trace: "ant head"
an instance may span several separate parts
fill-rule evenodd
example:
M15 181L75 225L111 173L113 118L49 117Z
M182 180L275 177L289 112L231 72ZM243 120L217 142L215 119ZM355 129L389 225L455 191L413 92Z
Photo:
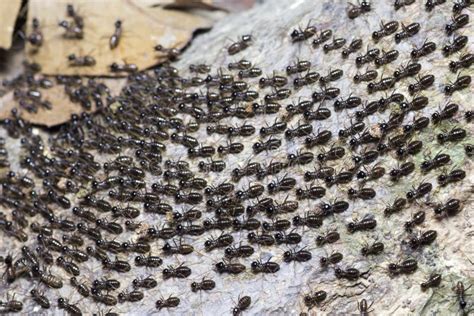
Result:
M248 42L252 41L252 36L248 34L247 35L243 35L241 39L242 39L243 42Z
M355 164L360 164L362 161L362 157L360 156L353 156L352 159Z
M412 131L413 127L413 125L409 124L405 125L404 124L403 129L404 133L408 133Z
M296 159L298 157L294 154L289 154L287 157L288 160L292 161Z
M457 62L455 61L450 61L449 63L449 67L451 71L455 71L457 67Z
M263 229L268 230L266 231L271 230L272 226L270 223L266 222L265 221L262 225Z
M395 41L397 44L401 42L400 41L402 40L402 35L399 33L398 32L395 36Z
M317 155L317 159L321 162L323 162L325 160L326 156L325 154L321 153ZM339 131L339 136L341 136L341 132L345 132L342 130Z
M435 123L436 122L439 120L440 116L439 112L436 112L432 114L432 119Z
M446 85L448 86L445 86L444 90L445 94L452 94L453 91L453 87L450 85Z
M447 56L450 54L451 50L450 46L449 45L445 45L442 50L444 55Z
M215 265L218 270L223 270L225 267L226 266L224 262L220 261L222 262L219 262Z
M171 245L169 243L166 243L163 247L162 249L166 251L172 250L170 249L172 248Z
M383 123L379 124L379 127L381 131L386 132L388 130L389 126L387 123Z
M447 137L446 134L442 133L441 133L437 135L437 138L438 142L442 143L440 144L444 143Z
M334 181L334 177L333 176L329 176L325 178L325 181L328 183L332 183Z
M321 256L320 261L321 266L326 267L328 265L329 261L330 260L326 257L322 257Z
M225 250L225 255L229 256L232 255L234 251L233 250L231 247L227 247Z
M276 184L273 182L272 182L268 184L268 187L269 191L274 191L276 188Z
M383 32L375 31L372 34L372 38L376 41L378 41L383 36Z
M254 144L253 147L255 150L260 150L263 146L263 144L259 142L258 142Z
M143 256L139 255L140 256L136 256L135 261L136 264L139 265L143 264L145 260L145 258ZM165 246L168 245L169 247L169 244L166 244L163 248L167 247Z
M446 181L447 179L447 175L443 174L439 175L437 179L438 179L438 181L442 183Z
M349 142L350 146L353 147L359 144L359 141L355 138L351 138L351 140Z
M447 24L445 27L445 29L448 34L453 32L454 30L454 26L451 24Z
M351 196L355 195L356 193L357 195L357 191L355 189L351 188L348 190L348 195Z
M398 157L402 157L404 156L406 151L405 150L405 149L400 147L400 148L397 149L396 154Z
M470 145L466 145L465 148L465 150L468 155L472 155L472 154L474 150L474 146Z
M369 247L365 246L361 249L361 253L365 256L368 254L368 248Z
M294 29L291 34L292 39L293 38L297 38L300 34L300 32L296 29Z
M60 298L59 297L58 302L59 307L64 307L66 303L66 300L64 298Z

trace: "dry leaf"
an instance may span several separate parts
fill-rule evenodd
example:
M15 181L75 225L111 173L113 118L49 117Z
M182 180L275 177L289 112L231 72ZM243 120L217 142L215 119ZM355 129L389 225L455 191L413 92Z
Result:
M0 2L0 47L5 49L9 49L12 44L12 37L17 16L21 6L21 0L4 0Z
M37 113L30 113L20 109L21 117L31 123L48 127L55 126L66 122L70 119L72 114L77 114L86 111L77 103L72 103L64 90L64 85L55 85L49 89L40 89L43 96L42 100L47 100L51 102L53 108L50 110L39 108ZM13 91L10 91L0 99L0 120L11 117L11 110L14 108L18 108L18 101L13 99ZM126 83L126 79L97 79L98 82L103 82L109 87L111 95L114 96L118 95ZM96 110L95 105L93 105L92 109L85 112L93 112Z
M78 15L82 16L84 20L84 38L80 40L74 39L65 39L63 35L65 30L57 24L62 20L73 21L67 16L66 6L71 0L44 1L40 0L29 1L28 26L31 32L31 20L35 17L39 20L44 39L41 47L36 49L28 43L26 50L28 61L39 63L42 67L42 73L50 75L56 74L71 75L105 75L110 76L125 75L110 73L110 65L115 62L119 64L130 63L137 65L139 69L146 69L165 59L165 54L153 50L158 43L163 46L181 49L186 45L195 30L201 28L210 28L211 20L185 12L170 10L159 7L152 8L147 5L147 1L129 0L105 1L94 1L82 0L74 2L74 7ZM69 67L67 57L70 53L78 56L91 55L97 63L90 67ZM119 46L112 50L109 46L109 40L115 29L114 24L118 20L122 21L123 31Z

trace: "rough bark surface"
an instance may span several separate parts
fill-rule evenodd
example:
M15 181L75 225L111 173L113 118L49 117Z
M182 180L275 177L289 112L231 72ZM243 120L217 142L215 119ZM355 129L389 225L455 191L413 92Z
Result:
M422 66L421 75L432 74L436 77L434 85L421 93L429 98L429 105L420 111L409 113L403 124L408 124L414 117L429 116L449 101L460 105L461 110L454 119L435 126L431 125L417 136L424 143L423 152L411 158L417 167L415 172L398 183L390 182L388 175L369 185L378 193L375 199L353 201L346 212L327 218L320 229L296 229L304 237L298 248L306 246L313 256L311 261L304 263L283 263L283 253L292 248L287 246L257 247L255 255L240 261L247 266L247 271L237 276L219 275L211 269L222 257L222 251L204 252L203 246L210 233L184 240L195 245L196 252L184 258L165 257L165 265L178 265L183 259L193 272L189 279L162 280L161 270L135 267L127 274L107 273L106 277L119 279L122 284L121 290L130 290L132 280L138 277L155 276L160 286L146 292L144 300L137 303L120 304L111 309L117 312L138 315L156 313L154 302L160 298L175 295L181 298L181 304L176 309L160 310L162 314L181 315L228 315L240 296L249 295L253 302L245 313L256 315L296 315L302 312L318 315L358 313L357 302L365 298L376 315L452 315L460 312L453 286L461 280L467 287L474 282L474 250L472 221L473 211L472 195L473 189L472 159L465 156L464 145L472 143L473 124L466 124L462 114L472 106L472 86L447 98L443 92L444 85L457 79L456 74L449 72L448 60L459 59L459 53L446 59L440 50L450 39L445 35L444 26L451 21L451 4L447 3L436 7L431 13L426 12L421 1L395 12L390 0L372 2L372 11L354 20L348 18L346 12L348 5L346 1L267 1L246 12L229 16L217 23L211 31L197 37L175 65L183 77L189 77L188 67L192 64L204 63L212 66L214 75L220 68L224 73L228 63L245 58L263 70L263 75L284 74L286 67L300 60L311 60L313 70L325 76L331 69L343 69L344 76L330 85L341 89L340 97L358 96L367 101L377 100L386 95L383 91L369 95L365 84L354 84L352 78L367 67L355 68L355 57L373 46L385 51L397 49L401 55L396 61L377 69L379 76L391 76L394 71L409 61L411 50L428 40L436 43L438 50L418 61ZM286 161L287 155L303 148L302 139L289 141L282 137L282 146L277 150L254 155L252 145L259 140L258 130L279 120L286 111L281 110L279 114L258 116L245 121L258 129L253 137L239 139L246 147L240 155L226 157L226 170L221 173L200 174L215 186L229 177L232 170L252 161L267 165L273 161ZM332 28L335 38L342 37L349 43L356 38L363 39L363 49L344 60L339 50L324 54L322 48L312 48L310 40L293 44L289 35L294 28L304 28L309 23L316 25L319 31ZM447 170L453 167L464 169L468 175L461 183L439 187L436 178L442 171L421 174L419 166L428 155L432 157L441 151L450 154L452 161ZM430 245L414 252L401 242L409 237L402 226L419 210L426 210L426 221L415 230L437 230L438 238ZM374 45L371 32L380 28L380 21L396 20L407 25L413 22L421 23L420 33L396 45L392 35ZM384 217L383 210L398 197L402 197L422 180L435 186L429 196L392 217ZM62 296L79 305L85 314L109 309L81 297L69 285L68 276L54 265L50 270L63 277L66 284L61 290L46 290L46 295L52 299ZM329 120L312 122L314 130L331 130L334 144L345 146L343 141L335 139L339 130L349 125L354 110L337 112L333 111L333 100L325 104L333 113ZM355 282L337 279L333 267L321 268L319 259L336 251L345 256L339 267L368 271L367 275ZM326 189L326 196L317 201L301 200L298 215L317 209L321 201L347 200L348 185L336 185ZM435 220L432 209L423 202L441 203L455 197L463 202L463 210L455 216L442 220ZM436 134L460 125L468 131L468 137L457 143L441 146L436 141ZM391 277L387 271L387 264L399 262L407 258L418 260L418 269L414 274ZM372 232L347 233L346 224L367 215L377 218L377 229ZM249 264L255 260L270 260L280 263L280 272L273 274L251 274ZM22 279L9 286L0 283L0 293L15 293L17 298L27 297L32 283ZM103 275L101 266L95 259L81 265L81 279L87 283ZM253 42L249 48L231 57L225 49L244 34L252 34ZM281 102L282 106L311 98L312 93L321 89L315 84L292 92L291 98ZM307 293L325 290L329 296L324 303L308 311L303 299ZM204 277L216 280L216 290L196 294L191 292L190 283ZM362 257L359 250L366 244L376 240L383 242L386 248L380 256ZM315 237L331 230L337 230L341 235L340 242L322 247L316 247ZM207 135L204 126L195 137L203 144L217 147L227 140L217 135ZM440 273L443 278L440 287L422 292L419 285L433 273ZM297 179L297 187L305 187L303 173L318 166L316 162L306 166L292 168L289 175ZM0 253L18 254L21 245L8 238L2 238ZM186 150L179 146L168 144L167 152L162 159L186 157ZM350 167L352 153L347 152L345 158L328 164L338 171ZM365 121L368 127L387 120L390 111L372 116ZM378 161L388 171L397 166L397 160L388 154ZM140 218L147 225L162 225L160 217L143 213ZM416 82L413 77L396 84L396 91L408 96L408 84ZM472 22L460 32L471 39L463 53L472 52ZM24 312L48 314L30 301L26 301ZM289 193L279 193L272 197L279 201L296 199L294 190ZM247 231L233 233L234 243L247 243ZM258 88L258 78L254 78L251 89L259 92L261 99L272 90ZM18 143L8 143L8 150L13 159L19 154ZM153 253L159 253L164 242L160 240L152 245ZM316 155L329 149L330 145L309 150ZM297 126L302 117L296 117L287 123L289 127ZM233 118L222 123L240 125L243 121ZM240 189L249 186L246 178L235 186ZM261 183L266 185L277 178L268 176ZM97 161L104 162L111 158L96 156ZM61 313L55 304L49 312ZM467 312L474 307L468 297ZM119 236L122 242L133 236ZM290 219L297 214L288 214L282 217ZM472 75L472 68L461 72ZM128 259L131 263L136 255L129 255ZM63 216L71 217L67 210ZM193 171L199 172L195 163ZM150 183L159 179L149 178ZM0 136L6 136L1 129ZM14 160L13 167L19 167Z

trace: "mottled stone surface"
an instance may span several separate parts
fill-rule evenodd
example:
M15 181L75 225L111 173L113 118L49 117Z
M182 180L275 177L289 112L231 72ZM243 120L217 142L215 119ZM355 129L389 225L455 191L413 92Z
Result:
M122 313L139 314L156 312L154 302L161 296L177 295L182 299L179 308L160 311L175 315L191 314L217 315L230 313L239 296L249 295L253 302L245 314L260 315L294 315L307 311L302 298L311 291L325 290L329 295L324 304L309 311L317 315L358 313L357 302L366 298L376 315L452 315L460 312L452 286L461 279L467 287L474 282L473 263L472 193L473 188L472 160L465 157L463 144L473 143L471 125L466 125L463 114L472 104L472 87L447 98L443 93L444 86L457 78L448 68L449 60L459 58L459 54L444 59L440 49L449 41L443 26L451 20L451 4L445 3L428 14L420 2L395 12L389 1L378 1L372 4L374 11L350 21L346 15L347 1L268 1L246 12L230 16L216 24L212 31L198 37L175 65L183 76L190 64L201 63L212 65L213 73L230 62L245 58L263 70L264 75L284 74L287 66L299 60L311 60L313 70L323 75L336 68L344 70L344 77L330 85L340 88L342 99L352 95L371 101L386 95L383 91L369 96L365 84L353 84L352 77L366 68L355 68L355 54L344 61L339 50L324 55L321 48L313 49L309 41L292 44L288 33L299 26L304 28L310 20L319 29L332 29L335 37L343 37L349 42L356 38L363 39L363 51L374 46L386 51L396 49L401 53L397 61L377 69L380 76L391 76L396 69L409 61L409 53L415 46L420 47L427 39L437 44L437 51L419 61L422 65L421 75L435 74L435 84L421 94L429 97L430 103L424 110L408 114L404 124L411 122L413 117L429 116L449 101L458 103L462 109L453 120L429 128L416 136L424 142L423 152L410 159L417 165L416 173L397 183L390 182L388 175L365 186L375 188L377 195L374 200L352 202L346 212L327 218L320 229L295 229L304 237L298 248L306 246L313 256L310 262L285 264L281 257L290 247L260 247L252 257L239 261L247 265L247 271L239 276L218 275L211 267L223 257L220 249L206 254L202 246L211 233L183 240L195 246L196 252L186 257L164 259L165 265L185 262L193 271L189 279L162 280L161 269L133 268L132 272L125 275L110 273L105 274L122 282L122 289L130 289L131 281L136 277L155 276L160 286L146 293L143 302L132 304L120 304L112 310ZM253 160L267 166L272 161L285 161L288 154L303 148L303 139L289 141L281 136L283 144L278 150L254 155L251 145L261 139L257 132L253 137L237 139L246 143L242 154L226 158L227 168L223 173L199 174L196 163L193 170L215 185L224 181L233 169ZM439 203L455 197L463 202L463 210L457 216L438 221L423 199L389 218L383 216L384 207L422 181L435 185L427 201ZM452 161L447 170L453 167L465 169L468 175L460 184L438 187L436 179L441 169L422 176L419 166L426 156L434 156L440 151L451 154ZM354 110L334 112L332 100L324 104L333 111L329 120L312 122L315 131L330 130L334 135L331 144L346 146L346 156L341 160L327 164L340 170L352 165L350 152L344 142L336 138L339 128L350 125L350 117ZM426 210L426 221L416 229L424 231L432 229L438 232L436 242L414 252L401 242L409 237L402 226L418 210ZM420 33L396 46L393 35L375 45L370 38L371 31L379 29L380 21L396 20L405 23L420 22ZM333 268L320 268L319 259L336 251L345 255L340 267L369 271L366 277L354 282L336 279ZM52 299L62 295L81 306L83 313L109 309L82 298L67 285L59 290L47 290L46 295ZM470 136L458 143L441 146L436 143L436 134L462 124ZM409 276L391 277L387 272L388 262L396 263L407 258L417 259L419 269ZM372 215L378 222L377 229L372 232L347 233L346 226L351 220ZM272 275L250 273L250 263L255 260L267 261L270 257L281 265L280 271ZM234 40L245 34L252 34L254 41L251 47L234 56L229 56L226 49ZM81 269L80 279L88 282L103 275L100 264L90 259ZM21 298L27 296L32 284L25 280L21 280L8 287L2 282L0 293L10 292ZM215 279L216 289L208 293L193 294L189 284L204 277ZM311 99L311 94L321 88L317 84L294 91L290 98L281 102L283 107L292 102ZM317 235L336 229L341 235L341 240L335 244L317 247L314 240ZM360 255L360 249L376 240L386 244L383 254L368 258ZM322 201L347 200L347 185L329 187ZM422 292L419 285L432 273L442 273L443 280L439 288ZM258 128L273 123L286 112L282 109L279 114L255 117L244 121ZM217 146L226 142L226 138L217 135L207 136L204 125L196 136L202 144ZM318 165L312 164L290 169L287 174L298 179L297 187L304 187L303 174ZM180 146L168 143L165 158L186 158L186 151ZM365 123L377 134L375 124L388 119L389 111L371 116ZM2 252L18 253L20 245L5 237L2 241ZM321 201L302 200L297 214L317 209ZM387 154L377 162L388 171L397 166L397 160ZM416 80L409 77L396 85L396 90L411 99L406 86ZM147 224L161 226L162 217L143 214L139 218ZM247 231L232 233L236 243L247 243ZM261 98L272 91L268 88L260 90L255 77L251 89L259 92ZM277 201L295 198L294 189L290 194L278 193L273 198ZM257 180L244 178L235 186L240 189ZM165 242L160 240L152 244L153 253L158 253ZM39 313L43 311L27 302L24 310ZM472 23L460 33L473 38ZM287 124L293 127L303 122L302 117L296 117ZM9 144L10 157L16 157L17 145ZM243 120L227 119L221 123L241 125ZM316 155L329 147L315 146L311 151ZM267 177L260 183L267 185L277 177ZM55 266L50 269L56 274L67 276ZM104 162L111 158L97 156L97 161ZM134 237L120 235L120 242ZM462 51L472 51L472 42ZM282 216L291 220L295 213ZM473 309L470 299L466 311ZM61 313L55 306L50 312ZM473 75L471 69L461 73ZM285 171L276 176L281 179ZM132 262L134 254L127 257ZM203 214L204 219L212 214Z

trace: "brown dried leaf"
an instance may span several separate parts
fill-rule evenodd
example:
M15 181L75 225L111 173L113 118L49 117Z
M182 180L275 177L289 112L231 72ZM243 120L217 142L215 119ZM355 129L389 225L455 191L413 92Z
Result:
M40 89L43 96L42 100L49 100L51 103L53 108L50 110L40 108L37 113L28 113L30 112L20 110L21 117L31 123L48 127L55 126L66 122L70 119L72 114L78 114L85 111L79 104L71 102L69 98L65 93L63 85L55 85L49 89ZM14 108L18 108L18 101L13 99L13 92L12 90L0 99L0 120L11 117L11 110ZM102 79L104 80L96 80L105 83L111 91L111 95L118 95L126 83L126 79ZM93 112L96 110L95 105L93 105L92 109L85 112Z
M44 38L43 45L37 50L29 44L26 48L28 61L39 63L44 74L83 75L105 75L110 76L125 75L111 73L109 67L114 62L119 64L130 63L137 65L139 69L146 69L166 59L164 53L154 52L154 47L158 44L168 47L181 49L186 45L195 30L201 28L209 28L212 22L208 19L185 12L165 9L161 7L152 8L147 5L147 1L131 0L115 0L112 5L109 1L96 1L80 0L74 2L74 8L84 19L84 36L83 40L67 39L63 37L64 29L58 26L59 21L63 20L72 21L66 15L66 6L71 0L44 1L40 0L30 0L29 5L28 27L31 28L31 21L34 16L39 19ZM70 67L67 60L67 56L73 53L77 56L91 55L97 60L95 66L89 67ZM115 29L114 22L119 19L123 22L123 33L118 47L112 50L109 46L109 40Z
M21 0L5 0L0 2L0 47L6 49L10 49L12 42L12 36L17 16L21 6Z

